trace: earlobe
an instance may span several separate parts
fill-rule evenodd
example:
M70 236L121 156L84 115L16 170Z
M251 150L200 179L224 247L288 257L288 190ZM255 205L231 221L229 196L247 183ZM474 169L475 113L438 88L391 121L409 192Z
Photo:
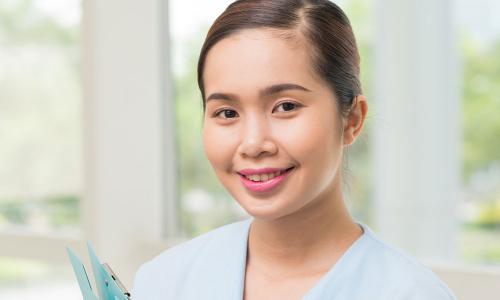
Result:
M361 95L357 95L354 99L351 109L346 119L344 130L344 146L348 146L352 144L355 140L357 136L361 133L366 115L368 109L365 96Z

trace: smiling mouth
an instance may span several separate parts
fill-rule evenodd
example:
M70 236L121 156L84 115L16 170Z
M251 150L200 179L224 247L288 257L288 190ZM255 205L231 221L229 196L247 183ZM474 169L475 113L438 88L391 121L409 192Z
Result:
M246 175L239 173L238 174L248 180L255 182L265 182L282 175L291 171L295 167L291 167L289 168L271 173L262 174Z
M283 185L286 181L295 168L296 167L290 167L290 168L282 170L277 171L273 173L267 174L260 174L244 175L240 173L239 174L242 185L249 191L253 193L263 193L270 192L274 190L278 187Z

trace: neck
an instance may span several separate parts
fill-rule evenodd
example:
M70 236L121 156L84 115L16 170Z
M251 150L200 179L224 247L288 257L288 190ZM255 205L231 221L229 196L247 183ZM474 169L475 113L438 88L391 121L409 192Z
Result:
M248 262L270 270L275 269L287 270L310 269L322 270L330 268L335 257L339 256L362 234L362 230L352 219L345 205L341 192L336 192L314 200L298 212L273 220L254 219L249 232L248 253Z

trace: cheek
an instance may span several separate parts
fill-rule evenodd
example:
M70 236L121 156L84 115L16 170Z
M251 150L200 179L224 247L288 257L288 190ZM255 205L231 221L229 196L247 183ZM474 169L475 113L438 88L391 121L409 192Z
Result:
M202 135L205 154L216 172L217 173L226 170L231 170L232 166L232 158L235 148L237 136L233 131L223 127L206 124L204 127Z
M333 113L327 113L323 110L311 110L305 114L300 115L292 122L287 122L281 126L281 128L276 129L276 135L281 140L281 144L284 145L290 156L295 157L301 164L305 161L319 161L327 159L332 156L340 144L337 127Z

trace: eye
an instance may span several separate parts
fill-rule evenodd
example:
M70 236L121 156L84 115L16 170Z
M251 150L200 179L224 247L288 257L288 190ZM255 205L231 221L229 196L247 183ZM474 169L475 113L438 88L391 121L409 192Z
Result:
M222 109L214 113L213 117L218 117L222 113L224 119L229 119L234 118L238 115L236 111L231 109Z
M277 105L276 108L282 107L283 110L280 112L286 112L294 110L295 108L301 106L298 104L293 102L287 101L285 102L283 102Z

